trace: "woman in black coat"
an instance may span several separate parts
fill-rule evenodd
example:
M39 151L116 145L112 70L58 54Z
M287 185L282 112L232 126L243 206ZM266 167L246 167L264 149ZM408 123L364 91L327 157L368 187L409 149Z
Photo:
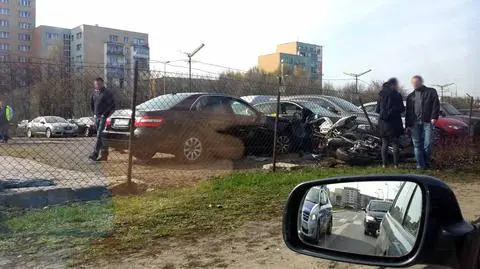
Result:
M399 137L404 133L404 129L401 115L405 110L402 96L399 92L399 83L396 78L392 78L382 85L383 87L379 94L379 98L377 105L376 112L380 114L379 123L379 133L382 138L382 157L383 167L387 166L388 152L388 147L390 143L393 148L393 158L394 166L398 167L399 152L398 143Z

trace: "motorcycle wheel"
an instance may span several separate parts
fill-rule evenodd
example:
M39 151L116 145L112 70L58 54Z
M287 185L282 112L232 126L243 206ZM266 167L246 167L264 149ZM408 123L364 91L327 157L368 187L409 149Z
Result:
M350 165L368 165L372 164L375 160L376 159L366 153L351 152L347 149L343 148L338 148L336 151L336 158Z

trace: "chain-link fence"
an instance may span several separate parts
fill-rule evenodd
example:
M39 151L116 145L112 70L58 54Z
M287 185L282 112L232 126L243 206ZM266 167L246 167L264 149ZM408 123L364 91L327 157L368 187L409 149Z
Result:
M369 124L366 116L375 123L374 105L365 106L366 112L358 108L360 94L364 103L377 100L378 90L359 91L351 86L337 89L328 84L292 75L279 82L278 76L251 71L246 73L223 73L189 77L184 74L144 69L142 65L136 70L108 66L88 65L72 68L67 63L0 63L0 71L2 115L7 105L14 109L11 121L2 116L2 132L8 134L0 148L0 180L2 188L84 188L109 185L116 182L124 182L132 178L166 187L181 186L184 182L237 169L259 167L257 162L247 162L245 156L254 156L254 160L270 160L274 152L280 156L301 155L317 146L309 137L312 131L303 124L308 116L330 117L334 121L348 114L355 115L360 123ZM116 107L109 107L105 94L97 93L92 100L94 82L97 77L103 78L107 91L113 95ZM215 160L235 160L220 167ZM277 93L281 88L282 102L277 106ZM302 98L285 98L303 94Z

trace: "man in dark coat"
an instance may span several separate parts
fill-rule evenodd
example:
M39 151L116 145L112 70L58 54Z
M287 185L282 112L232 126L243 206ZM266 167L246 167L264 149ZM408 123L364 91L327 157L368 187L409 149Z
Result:
M434 88L425 87L422 76L414 76L412 79L412 83L414 91L408 95L407 100L406 117L405 121L407 129L412 136L412 140L414 147L415 155L418 169L426 169L430 167L433 138L433 128L440 115L440 104L437 92Z
M94 85L95 89L91 96L91 109L94 115L96 127L97 132L96 141L93 153L88 157L95 161L107 161L108 157L108 148L105 144L103 140L103 134L105 127L106 123L106 119L114 112L115 108L115 103L114 98L112 93L104 87L104 82L102 78L95 78Z
M382 161L384 168L387 164L388 156L388 146L391 144L393 148L393 158L394 166L398 168L399 148L398 144L399 138L404 132L403 124L401 115L405 111L405 107L403 103L403 98L399 91L399 84L397 78L391 78L385 83L383 85L382 89L379 94L379 99L377 103L376 112L380 115L379 120L379 132L382 139Z

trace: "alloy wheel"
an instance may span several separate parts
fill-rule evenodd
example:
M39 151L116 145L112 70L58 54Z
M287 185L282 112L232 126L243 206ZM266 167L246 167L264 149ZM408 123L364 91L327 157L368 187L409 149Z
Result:
M194 161L198 160L201 156L203 152L203 147L202 143L200 139L196 137L191 137L186 140L185 139L183 150L185 159L189 161Z
M290 138L286 135L282 135L277 138L277 140L276 149L277 153L284 154L289 152L291 144L291 142Z

